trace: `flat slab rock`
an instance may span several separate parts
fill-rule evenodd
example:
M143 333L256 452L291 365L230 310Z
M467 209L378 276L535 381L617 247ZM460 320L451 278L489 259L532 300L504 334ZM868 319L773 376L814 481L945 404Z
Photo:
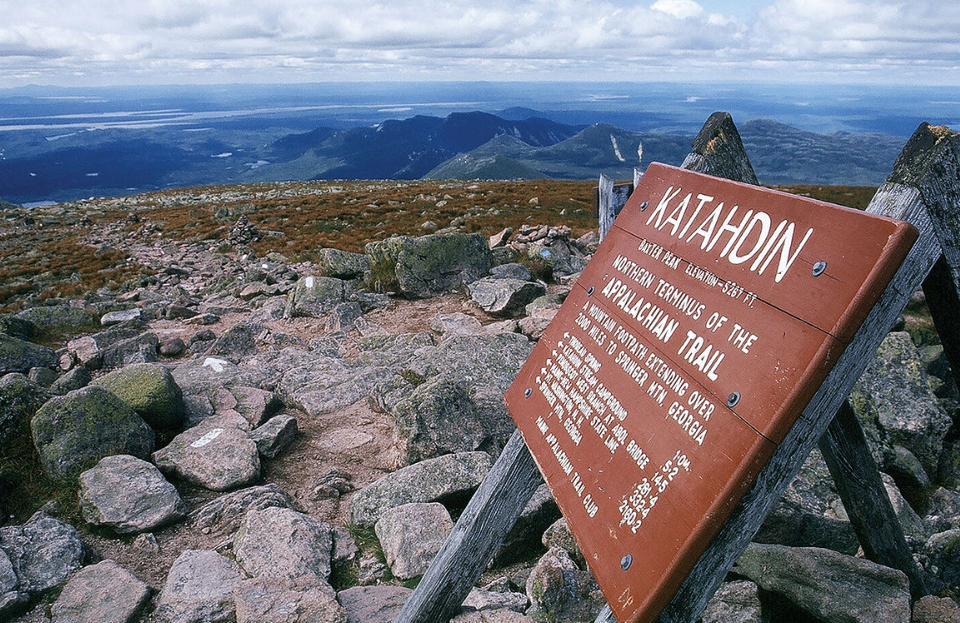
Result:
M218 422L209 420L176 436L166 447L153 453L153 461L162 472L215 491L225 491L248 485L260 477L260 461L256 444L247 433L236 428L220 426Z
M348 623L346 610L337 602L335 590L327 583L308 577L304 577L293 580L287 580L276 578L254 578L243 581L235 585L234 590L237 623L294 623L299 622L322 623Z
M173 563L157 603L156 620L165 623L201 622L208 623L233 623L236 609L233 594L233 586L244 578L231 560L213 551L205 550L186 550Z
M394 576L402 580L416 577L424 574L454 527L449 513L443 505L438 503L412 503L386 510L375 524L375 532L381 544L387 562Z
M115 455L102 459L95 467L81 473L79 495L81 510L85 520L94 525L108 527L122 534L132 534L151 531L164 525L178 521L186 516L187 508L173 485L167 481L154 465L130 455Z
M71 573L82 566L85 554L79 533L71 526L42 512L37 512L24 525L0 527L0 547L6 555L19 581L18 591L35 594L52 588L64 582Z
M85 567L79 571L68 581L56 602L52 606L53 620L74 623L102 623L106 621L125 623L136 621L148 602L151 594L150 587L112 560L105 560L97 564Z
M330 576L333 541L331 527L323 521L288 508L269 507L264 509L247 511L234 540L234 552L238 563L250 576L292 579L304 576L312 576L325 582Z

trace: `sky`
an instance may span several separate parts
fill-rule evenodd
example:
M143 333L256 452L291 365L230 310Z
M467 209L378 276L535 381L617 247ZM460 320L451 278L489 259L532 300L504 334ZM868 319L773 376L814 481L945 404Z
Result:
M642 0L636 3L623 0L366 0L0 0L0 88L28 85L93 86L156 84L282 83L337 81L503 80L820 82L826 83L960 86L960 3L955 0Z

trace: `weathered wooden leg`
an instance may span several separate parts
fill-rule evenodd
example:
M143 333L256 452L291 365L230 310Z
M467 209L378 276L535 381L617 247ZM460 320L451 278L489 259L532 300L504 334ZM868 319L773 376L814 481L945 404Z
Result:
M420 583L399 614L396 623L436 623L447 620L457 613L464 599L494 556L530 498L542 482L540 473L519 431L515 431L496 462L467 506L444 545Z
M849 401L844 401L819 443L819 447L832 475L845 508L867 558L872 561L903 571L909 577L912 597L919 598L928 594L921 570L913 557L866 442L863 432Z

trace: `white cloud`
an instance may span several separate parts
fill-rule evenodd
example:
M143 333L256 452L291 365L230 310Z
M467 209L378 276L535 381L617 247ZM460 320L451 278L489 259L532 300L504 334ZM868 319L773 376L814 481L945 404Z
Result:
M716 79L864 79L895 81L904 78L960 83L960 14L939 0L918 0L907 5L883 0L769 0L757 11L726 12L721 3L705 0L657 0L651 4L629 0L489 0L373 0L365 4L346 0L145 0L47 0L29 3L0 0L0 85L14 85L25 81L70 82L78 71L90 82L296 80L404 78L487 79L507 78Z

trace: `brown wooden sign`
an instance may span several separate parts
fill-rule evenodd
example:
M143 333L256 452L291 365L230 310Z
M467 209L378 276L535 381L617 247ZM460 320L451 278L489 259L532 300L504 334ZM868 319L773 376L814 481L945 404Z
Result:
M506 403L619 621L652 621L658 615L815 392L899 266L917 235L911 225L803 198L653 163L506 395Z

